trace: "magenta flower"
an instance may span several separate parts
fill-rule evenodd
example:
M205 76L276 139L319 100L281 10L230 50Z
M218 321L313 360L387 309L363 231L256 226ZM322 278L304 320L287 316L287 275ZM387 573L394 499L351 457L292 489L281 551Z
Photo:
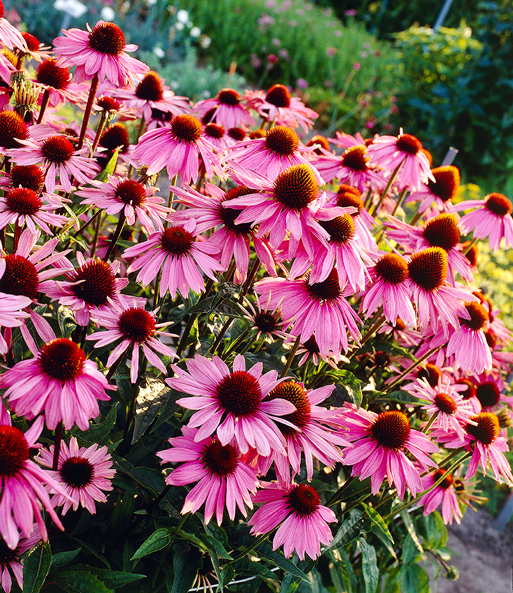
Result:
M274 338L286 340L291 337L282 330L285 323L282 319L280 307L276 308L269 308L269 301L264 307L259 298L255 293L255 306L246 298L245 303L252 312L246 317L252 325L251 329L256 332L256 339L259 340L263 336L266 341L272 342Z
M183 436L168 439L173 448L157 452L164 462L185 462L166 476L166 483L175 486L182 486L194 482L198 482L187 495L181 513L196 513L205 502L204 523L208 524L215 512L218 525L222 525L223 513L226 507L230 520L234 520L237 506L245 518L247 514L246 506L253 509L250 493L256 492L258 482L255 471L243 462L235 447L228 443L223 445L219 440L208 437L198 439L198 429L185 426L182 429Z
M141 348L148 361L165 375L167 374L166 367L156 353L172 358L176 357L175 351L163 344L156 338L160 335L172 336L172 334L159 331L173 322L156 323L157 319L156 311L150 313L144 309L146 300L119 294L116 300L110 300L109 306L103 307L96 311L92 315L93 322L100 327L106 327L108 331L100 331L87 336L87 340L96 341L95 347L100 348L117 341L122 340L111 352L106 364L107 368L112 366L130 347L132 351L130 369L131 382L136 383L139 370L139 354Z
M424 506L423 516L426 516L435 511L441 504L442 508L442 516L444 523L452 525L454 519L459 524L463 515L458 502L457 493L454 484L454 477L443 469L439 469L422 478L422 491L431 487L444 475L444 480L432 490L425 495L419 500L419 504Z
M87 93L88 89L86 83L79 84L72 82L71 74L68 69L57 66L54 59L45 59L38 67L35 73L35 80L41 88L48 92L48 106L56 107L65 102L76 103L83 103L87 101Z
M133 84L133 78L138 78L148 71L149 67L141 62L129 56L126 51L132 52L137 49L137 45L127 45L124 35L119 27L113 23L100 21L91 29L88 24L88 31L83 31L75 28L67 30L63 30L64 36L55 38L53 44L58 66L71 67L76 66L75 75L76 82L92 79L96 74L101 82L106 77L112 84L120 87Z
M239 93L233 89L229 88L225 88L218 92L216 97L200 101L195 104L194 109L202 119L205 118L205 123L213 122L222 125L227 129L234 128L238 128L251 127L255 125L255 121L248 111L242 104Z
M305 560L305 553L314 561L320 554L320 544L328 545L334 538L327 523L336 522L336 517L333 511L321 504L319 495L313 487L305 484L294 484L284 487L280 487L276 484L266 483L264 488L260 490L253 497L253 503L264 503L253 515L248 522L252 536L270 532L279 526L273 540L273 551L283 545L284 556L289 557L296 551L300 560Z
M104 390L116 390L115 386L110 386L93 361L86 359L84 352L73 342L65 338L60 338L45 344L35 358L20 361L0 376L0 387L6 389L4 397L9 398L9 402L14 412L31 420L43 412L47 427L53 431L61 420L66 430L70 430L75 423L83 430L89 429L89 420L99 415L98 400L106 401L110 399Z
M395 484L399 498L403 499L406 485L413 496L422 490L420 472L425 470L430 466L436 467L436 463L427 454L438 452L438 448L427 436L416 430L411 429L408 417L402 412L396 410L383 412L379 414L346 403L341 416L340 425L348 430L342 435L353 444L343 450L344 464L353 466L352 476L358 476L361 481L370 476L372 495L377 494L386 477L390 485ZM415 464L406 454L413 456Z
M5 11L3 2L0 2L0 44L5 46L10 49L18 49L24 53L28 51L27 45L20 31L19 31L4 18Z
M31 314L23 310L31 304L32 300L24 296L18 296L7 294L0 292L0 327L9 328L20 327L24 325L25 321ZM0 333L0 354L5 355L8 351L10 346ZM5 261L0 260L0 268Z
M133 153L133 158L142 165L147 165L147 175L154 175L166 166L168 175L172 179L175 175L180 174L182 182L188 183L196 181L201 163L204 167L208 179L215 175L224 179L225 174L216 155L217 149L204 136L201 122L191 115L183 114L175 117L169 126L148 131L141 138Z
M405 201L407 203L421 202L418 209L420 213L424 212L434 204L441 212L448 212L453 210L451 202L457 195L460 184L460 174L457 167L451 165L432 169L431 172L435 180L428 179L427 184L422 184L418 190L411 193Z
M214 272L223 269L220 263L211 256L218 254L219 248L210 242L202 242L193 240L197 234L195 219L191 219L185 225L173 225L160 232L153 233L148 240L125 250L122 258L127 259L134 258L127 271L129 273L140 270L136 280L146 286L154 280L161 269L160 296L164 296L168 290L174 300L178 290L184 298L187 298L191 289L198 294L204 291L204 282L201 271L214 280Z
M513 208L511 201L504 195L497 193L491 193L482 200L467 200L451 207L451 211L455 212L475 208L472 212L463 216L460 221L460 227L465 235L473 230L473 237L477 239L489 239L490 248L495 252L498 252L501 241L504 238L506 248L513 246L513 219L511 215Z
M104 492L114 490L111 481L116 472L112 466L112 459L106 446L100 447L95 443L89 447L79 447L77 439L73 436L67 446L63 440L59 454L57 471L51 470L47 472L64 491L66 496L54 492L51 501L54 507L63 506L62 511L63 517L71 507L75 512L79 505L86 509L92 514L96 513L96 502L106 503L107 499ZM41 448L35 460L45 467L52 468L54 453L53 444L49 449Z
M193 359L187 360L188 373L177 366L171 365L177 376L165 380L172 388L195 397L180 398L177 403L187 409L197 410L190 419L188 426L194 428L201 427L194 437L197 442L215 433L223 447L233 442L243 454L253 447L260 455L269 456L272 449L284 450L285 440L275 422L289 423L278 418L295 411L294 405L281 399L270 401L263 401L266 395L278 384L276 370L262 375L262 364L258 363L247 371L244 356L237 355L233 364L233 371L219 358L214 356L213 361L197 354Z
M29 538L21 537L15 549L10 549L4 540L0 540L0 585L5 593L10 593L12 585L11 571L13 573L20 589L23 590L23 566L24 560L20 558L23 554L34 547L41 539L41 535L38 527L34 524L32 534Z

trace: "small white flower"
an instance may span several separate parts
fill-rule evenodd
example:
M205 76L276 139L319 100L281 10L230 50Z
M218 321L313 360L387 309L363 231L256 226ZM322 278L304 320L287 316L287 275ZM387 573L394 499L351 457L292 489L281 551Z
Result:
M176 17L179 22L183 24L187 23L189 20L189 14L187 10L182 9L177 11Z
M203 92L201 93L203 97L208 98L212 95L211 94L209 90L203 90L205 91L201 91Z
M178 89L180 85L177 81L171 81L169 84L170 88L174 90Z
M211 38L205 35L203 37L202 35L200 42L200 46L205 49L209 47L211 43Z
M199 27L196 26L191 28L190 33L191 37L198 37L201 35L201 31Z
M184 24L181 22L177 22L175 26L176 29L181 31L182 30L184 29Z
M101 18L105 21L113 21L115 17L115 13L113 9L109 6L104 6L101 11Z
M153 50L153 52L157 57L162 58L165 56L165 53L161 47L156 46Z

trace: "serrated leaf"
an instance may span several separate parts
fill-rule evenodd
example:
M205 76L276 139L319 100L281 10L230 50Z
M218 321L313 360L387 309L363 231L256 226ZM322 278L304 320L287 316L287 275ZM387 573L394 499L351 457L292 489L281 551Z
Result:
M105 586L111 589L119 588L132 582L142 579L147 578L147 575L130 573L131 572L115 571L95 568L90 570L97 578L103 582Z
M329 547L323 550L323 553L325 553L346 545L355 539L360 535L364 522L361 512L355 509L351 511L348 519L342 523L334 537Z
M287 572L299 578L308 583L309 581L308 577L291 561L286 558L281 554L272 550L272 549L269 545L262 543L257 549L258 554L262 556Z
M144 376L142 384L139 386L135 406L135 420L133 436L131 443L135 444L153 421L158 413L165 405L171 393L171 390L162 379L154 377L148 374Z
M379 579L379 570L377 564L377 560L375 548L367 543L364 539L359 539L359 545L362 555L362 570L365 586L365 593L375 593Z
M63 566L72 560L80 553L80 549L70 551L57 553L52 556L51 564L52 568L59 568Z
M112 593L112 590L108 588L105 584L90 572L83 570L71 569L55 575L54 580L59 587L67 593Z
M171 543L173 537L173 533L170 529L162 528L157 530L146 539L144 543L140 546L130 560L138 559L155 552L161 550Z
M41 541L32 549L28 552L24 559L23 572L23 593L38 593L43 585L50 569L52 557L51 549L49 544Z

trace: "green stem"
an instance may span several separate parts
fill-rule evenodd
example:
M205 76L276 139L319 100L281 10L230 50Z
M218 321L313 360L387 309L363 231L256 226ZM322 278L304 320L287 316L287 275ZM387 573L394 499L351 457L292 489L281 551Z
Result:
M408 188L405 188L401 193L397 202L396 203L392 212L391 215L394 216L396 212L402 204L402 203L404 200L408 191Z
M282 378L286 377L300 344L300 336L298 336L288 356L286 364L281 374L280 378Z
M251 328L248 328L240 335L234 341L221 356L221 360L226 360L233 350L235 350L240 343L243 342L248 335L251 331Z
M198 315L197 313L190 315L181 338L176 352L178 357L180 357L186 346L188 336L193 325ZM209 279L205 287L205 291L198 301L198 303L206 299L208 296L214 284L215 280Z
M96 253L97 246L101 225L101 217L102 216L98 217L96 221L95 228L93 243L91 253L91 258L94 258Z
M382 204L390 189L402 165L406 159L402 160L393 172L385 188L380 197L380 198L371 215L374 216L378 214Z
M464 250L461 254L466 255L477 242L478 239L477 238L473 238L473 239L470 243Z
M437 417L438 415L438 411L431 416L426 424L422 430L422 433L427 434L427 432Z
M81 235L83 231L101 215L103 211L102 210L98 210L95 214L78 229L73 235L73 237L78 237L76 236Z
M108 250L103 259L106 263L114 250L117 242L120 236L126 219L124 211L120 213L118 223L113 237L110 243Z
M258 537L254 544L253 544L228 563L230 564L235 563L243 558L249 554L253 551L262 543L273 533L274 529L271 531ZM275 529L277 529L278 525L277 527Z
M399 375L396 380L391 383L384 391L385 394L393 390L403 379L406 376L421 364L427 359L434 353L440 349L440 348L445 347L446 343L439 346L431 349L424 355Z

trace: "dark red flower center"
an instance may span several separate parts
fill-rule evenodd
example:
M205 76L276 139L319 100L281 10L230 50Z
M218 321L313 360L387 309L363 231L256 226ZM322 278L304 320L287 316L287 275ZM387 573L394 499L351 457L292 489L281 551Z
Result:
M335 267L324 281L307 285L308 294L313 297L321 301L337 299L341 294L339 279L337 270Z
M387 411L379 414L370 429L371 435L384 447L395 450L401 449L409 438L410 432L410 426L408 417L403 412L397 411Z
M369 158L366 153L366 147L362 145L358 145L347 148L342 155L341 160L342 165L355 171L366 171Z
M41 199L33 190L24 188L18 188L10 191L6 194L5 199L6 207L12 212L22 215L34 215L40 210L42 203Z
M265 143L267 148L271 151L281 155L291 155L298 149L299 143L299 139L296 133L284 126L276 126L267 131Z
M491 350L494 350L496 346L498 341L497 337L491 329L489 329L485 331L485 337L487 344Z
M115 99L111 97L107 96L100 96L96 102L98 107L99 107L105 111L111 112L115 112L120 110L121 106L119 102Z
M314 335L312 335L308 340L304 342L303 347L311 354L318 354L320 351L319 347L315 339Z
M454 400L449 394L445 393L437 393L434 399L434 402L440 410L440 411L450 415L454 414L456 412L457 408L456 402Z
M227 133L233 139L237 141L242 141L244 140L246 136L246 132L241 128L236 127L234 128L230 128Z
M296 411L281 418L288 421L301 430L308 424L311 416L311 406L305 390L300 384L295 381L287 381L279 384L271 390L271 391L264 399L264 401L269 401L280 398L290 402L296 407ZM279 426L282 433L286 435L292 435L296 433L294 429L285 425L280 424Z
M500 428L499 421L496 415L488 412L482 412L470 419L478 424L476 425L467 424L465 428L466 432L472 436L478 441L486 446L492 444L499 435Z
M23 257L18 255L9 254L5 256L6 269L3 275L0 279L0 292L18 296L25 296L31 299L35 299L38 292L39 282L38 273L35 267L30 261Z
M18 188L20 187L30 189L39 194L44 189L45 176L44 171L39 167L35 165L29 165L25 166L15 165L11 171L11 184L13 188Z
M390 356L387 352L383 351L376 351L373 358L374 362L374 365L379 368L383 368L387 367L390 363L391 359L390 360Z
M435 290L444 284L447 274L448 265L446 251L439 247L432 247L413 254L408 265L409 275L416 284L427 291L431 291Z
M164 250L173 255L182 255L189 252L194 241L193 235L180 226L173 226L163 230L161 237L161 245Z
M444 475L444 480L438 486L443 489L447 489L454 484L454 479L451 474L447 473L447 471L439 467L434 473L434 482L438 481Z
M245 371L234 371L225 377L216 387L216 394L219 405L227 412L232 414L237 417L242 416L252 416L259 407L261 400L261 391L259 383L252 375Z
M378 260L375 265L375 274L389 284L401 284L408 276L408 265L404 259L397 254L393 253L387 253Z
M306 145L308 148L317 144L324 150L329 151L329 145L328 141L324 136L320 135L315 135L310 139ZM320 149L321 148L317 148L313 150L316 154L321 155L323 154Z
M299 164L291 167L279 174L274 182L274 195L276 200L286 207L292 209L301 210L318 197L319 189L315 176L311 168L305 164Z
M465 256L471 265L472 266L476 267L477 265L478 256L479 252L477 244L471 244L471 241L464 241L462 245Z
M130 204L135 207L140 206L146 201L146 191L143 185L133 180L125 180L118 185L115 192L115 197L126 204Z
M511 201L507 197L502 194L498 193L491 193L486 197L486 201L485 205L486 209L495 214L502 217L512 213L513 207Z
M291 96L290 92L286 86L279 84L274 84L268 91L266 95L266 101L277 107L284 108L289 108L291 100Z
M417 374L417 379L426 379L429 385L434 388L438 385L439 380L442 376L442 372L435 364L427 363L425 367L420 369Z
M459 243L461 235L456 215L444 213L432 218L426 224L423 231L423 236L432 247L440 247L447 251L454 247Z
M226 476L234 473L237 468L239 461L239 456L235 448L231 445L222 446L220 442L214 439L210 444L206 445L202 454L202 461L206 469L208 469L213 475L220 476Z
M224 225L231 231L238 235L248 235L251 231L251 223L236 224L235 221L241 213L241 210L224 206L225 202L250 194L255 193L255 190L250 189L245 186L236 186L226 192L222 200L219 205L218 213Z
M143 309L137 308L131 308L122 312L118 321L118 329L129 339L139 343L143 343L153 336L155 332L156 324L154 319L151 314Z
M119 27L113 23L109 22L99 22L91 31L89 34L89 46L93 49L100 53L114 56L118 56L122 53L126 46L125 36Z
M0 539L0 569L7 565L13 562L17 561L19 554L18 548L11 550L7 545L3 539Z
M258 330L264 333L268 333L269 334L279 329L279 315L275 313L268 311L262 311L256 313L254 317L253 321Z
M428 181L428 186L430 191L444 202L452 200L456 197L460 184L460 174L458 168L452 165L450 166L444 166L435 168L431 171L436 180L434 183L430 178Z
M70 457L64 461L59 471L62 478L66 484L74 488L83 488L89 484L90 484L94 476L94 466L85 458L76 456L78 457Z
M15 476L23 467L24 463L29 457L29 446L22 431L15 427L6 425L0 426L0 476Z
M340 207L353 207L357 209L357 212L352 214L353 218L354 217L358 216L364 208L364 204L360 197L354 193L341 188L346 186L340 186L340 187L337 193L337 199L336 204Z
M60 338L45 344L39 351L39 364L42 371L51 378L63 382L72 381L82 374L85 359L85 355L82 349L74 342L65 338Z
M58 90L66 89L71 79L69 69L57 66L55 60L51 59L46 59L38 67L36 71L36 80L41 84L47 85Z
M455 383L459 385L464 385L468 388L464 391L458 391L464 400L468 400L476 395L476 386L469 380L465 378L460 378Z
M486 381L478 385L475 389L475 395L480 402L483 408L491 408L499 403L501 394L499 389L495 382L491 381Z
M486 310L480 303L474 302L466 302L465 306L471 318L469 320L461 318L459 319L461 324L464 325L470 329L475 331L480 330L488 323L489 319L488 314Z
M99 143L101 147L105 148L109 151L112 152L118 148L120 153L123 154L128 151L130 142L127 128L122 123L116 123L106 128L101 137Z
M40 46L40 42L39 41L35 36L30 34L26 32L22 32L21 34L24 39L29 51L35 52L39 50Z
M218 98L219 103L227 105L234 106L238 105L240 101L240 96L238 92L233 89L225 88L220 91L217 95L217 100Z
M197 141L201 137L202 131L202 126L200 121L196 118L190 115L182 114L174 118L171 123L171 128L175 136L181 141L193 143Z
M346 214L330 220L320 222L320 225L329 233L330 237L329 239L330 243L335 243L342 244L349 243L355 236L356 231L355 224L350 214Z
M134 94L139 98L148 101L160 101L163 97L163 88L161 80L158 74L153 71L148 72L137 86Z
M55 135L56 136L51 136L44 141L41 146L41 151L45 160L58 164L62 164L70 160L74 152L74 145L66 138Z
M288 504L296 514L307 517L315 513L320 505L320 498L316 490L312 486L305 484L298 484L288 493Z
M14 111L6 110L0 112L0 146L8 149L21 147L17 139L22 140L26 140L29 136L28 126L20 116Z
M221 124L212 123L208 123L205 127L205 134L210 137L214 138L219 139L223 137L225 133L224 128Z
M109 298L113 298L116 292L115 285L115 275L109 264L98 258L85 263L77 270L72 282L78 282L71 289L79 299L83 300L87 305L94 306L106 305Z
M420 141L415 137L408 134L404 134L398 137L396 144L398 149L411 155L415 155L422 149L422 145Z
M208 110L204 115L201 120L201 122L205 125L213 120L217 110L217 106Z

